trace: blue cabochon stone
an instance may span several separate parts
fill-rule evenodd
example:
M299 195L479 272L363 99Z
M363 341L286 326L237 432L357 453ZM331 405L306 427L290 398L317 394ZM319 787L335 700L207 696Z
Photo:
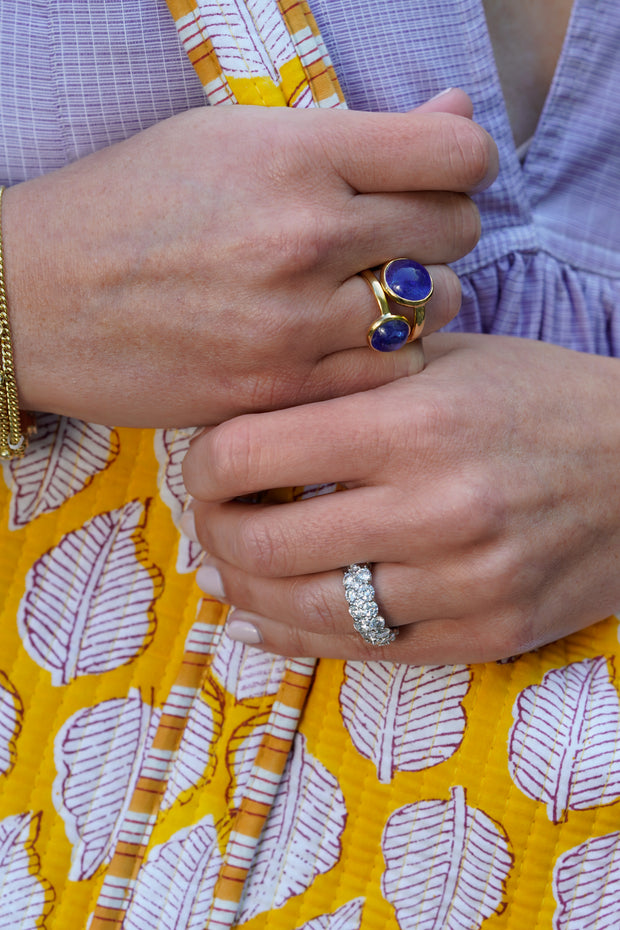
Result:
M410 327L406 322L395 318L387 318L373 331L370 341L373 349L383 352L395 351L405 345L410 333Z
M428 298L432 289L432 281L428 270L422 265L410 259L396 259L391 262L385 271L385 280L388 287L399 297L405 300L417 302Z

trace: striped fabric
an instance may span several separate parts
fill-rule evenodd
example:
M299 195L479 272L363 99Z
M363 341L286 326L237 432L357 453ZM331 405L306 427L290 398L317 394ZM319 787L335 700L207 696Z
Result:
M344 100L323 42L306 2L283 0L233 0L227 3L201 3L198 7L183 0L168 0L180 39L200 79L210 105L241 104L305 107L344 107ZM211 660L222 636L222 627L206 626L210 633L198 643L195 637L189 640L178 678L165 705L154 741L144 764L101 890L91 926L93 930L121 930L141 864L144 859L193 702L198 700ZM265 822L271 810L289 756L316 665L313 659L288 659L281 685L270 709L269 718L229 834L220 875L216 883L207 923L209 930L226 930L234 925L245 882ZM213 606L208 603L202 611L211 615Z

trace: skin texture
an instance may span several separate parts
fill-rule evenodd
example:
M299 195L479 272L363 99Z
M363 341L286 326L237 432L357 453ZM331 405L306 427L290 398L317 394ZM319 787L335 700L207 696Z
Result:
M21 406L117 425L170 426L213 424L243 412L272 409L369 388L421 369L424 360L419 344L397 353L369 355L364 333L379 313L373 296L358 272L400 254L413 255L431 268L436 290L429 307L429 332L455 315L461 302L458 280L444 264L471 250L479 235L479 213L466 193L489 184L497 173L497 151L489 136L471 120L471 104L465 93L455 92L410 114L378 114L243 107L204 108L184 113L49 175L12 187L4 196L3 223L7 288Z
M235 605L230 624L231 635L250 641L252 629L261 636L264 649L287 655L310 655L420 663L485 661L517 654L574 631L610 614L620 604L620 491L618 480L620 366L616 360L587 355L536 342L495 336L444 334L427 339L428 364L424 372L364 393L290 410L239 418L195 438L185 463L185 484L197 500L185 525L209 553L198 579ZM387 621L401 632L390 647L368 647L353 630L342 588L342 567L352 562L372 561L378 602ZM346 485L344 492L272 507L230 500L263 488L332 481Z

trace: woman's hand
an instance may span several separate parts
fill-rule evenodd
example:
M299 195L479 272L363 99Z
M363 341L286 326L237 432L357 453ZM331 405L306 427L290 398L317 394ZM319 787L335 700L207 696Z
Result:
M378 312L374 297L357 272L403 254L430 265L436 290L429 307L429 331L442 325L458 311L461 295L456 277L443 265L472 249L479 233L479 216L466 192L490 183L497 170L497 150L487 134L468 118L470 103L461 91L409 114L373 114L338 111L222 107L191 110L49 175L12 187L4 197L5 264L21 406L123 425L158 426L212 424L239 413L291 405L371 387L422 367L419 345L386 355L369 354L364 338ZM444 107L457 113L427 112Z
M194 497L195 530L208 556L198 575L202 586L237 606L230 620L230 634L278 653L422 663L486 661L527 651L605 617L620 605L620 417L620 362L525 340L479 335L436 335L427 341L428 365L424 372L363 393L294 409L243 417L203 433L192 443L185 465L186 486ZM342 568L353 562L371 562L381 615L401 633L390 647L367 646L353 629L342 588ZM229 500L264 487L342 482L346 491L283 505L258 506Z

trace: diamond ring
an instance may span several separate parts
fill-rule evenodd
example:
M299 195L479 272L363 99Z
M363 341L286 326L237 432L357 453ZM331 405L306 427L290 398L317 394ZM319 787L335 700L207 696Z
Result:
M379 612L379 608L375 600L375 592L372 582L372 575L370 567L365 564L352 564L344 571L343 584L349 612L353 620L353 624L355 629L367 643L374 645L387 645L394 641L398 633L398 629L390 628Z

